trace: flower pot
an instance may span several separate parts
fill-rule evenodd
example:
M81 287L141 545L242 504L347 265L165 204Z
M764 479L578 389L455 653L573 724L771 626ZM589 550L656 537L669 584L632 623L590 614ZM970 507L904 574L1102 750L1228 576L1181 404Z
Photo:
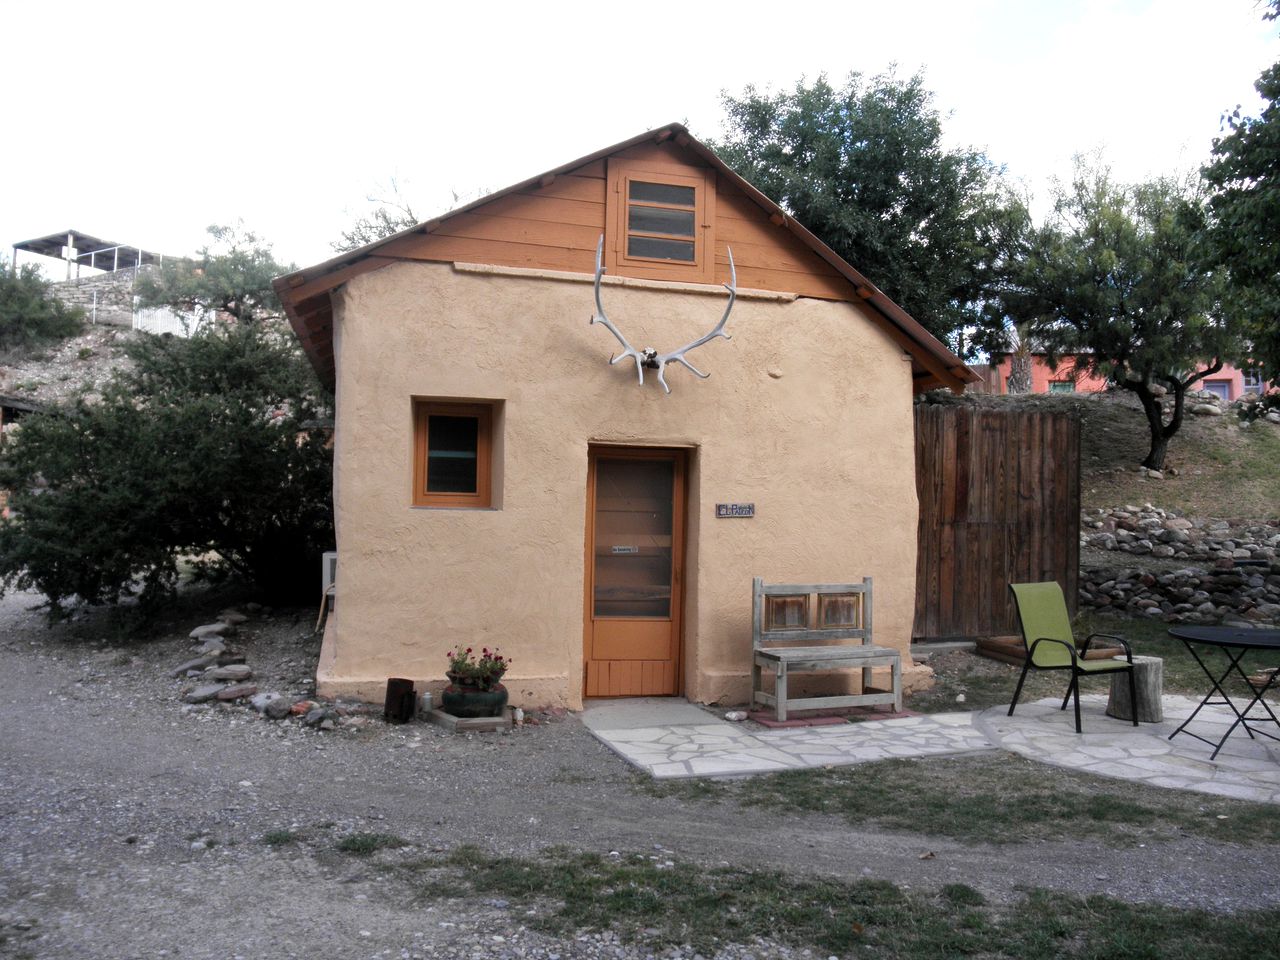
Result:
M441 710L455 717L466 718L496 717L501 715L508 702L508 692L502 684L495 684L491 689L485 690L473 684L454 682L444 688L441 697Z

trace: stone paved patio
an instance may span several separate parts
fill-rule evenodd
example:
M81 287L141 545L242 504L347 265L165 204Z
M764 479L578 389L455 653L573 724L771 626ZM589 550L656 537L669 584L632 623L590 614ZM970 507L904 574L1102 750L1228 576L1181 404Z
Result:
M1264 738L1252 740L1238 728L1214 762L1208 759L1213 748L1183 733L1170 742L1168 736L1199 702L1187 697L1164 697L1165 722L1137 727L1105 716L1106 696L1081 697L1084 734L1075 734L1071 709L1060 711L1060 702L1048 700L1021 704L1011 719L1003 706L979 712L937 714L819 727L766 730L754 724L732 723L682 701L599 701L589 705L582 720L595 736L628 761L659 779L707 776L733 776L860 763L891 758L954 755L1002 748L1039 761L1099 775L1235 798L1280 804L1280 743ZM1233 716L1224 706L1203 709L1191 730L1216 740Z

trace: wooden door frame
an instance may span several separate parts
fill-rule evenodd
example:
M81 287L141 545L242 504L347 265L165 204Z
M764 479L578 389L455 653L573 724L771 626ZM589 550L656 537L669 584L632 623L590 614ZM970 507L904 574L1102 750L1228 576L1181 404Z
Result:
M591 651L594 587L594 545L596 502L596 466L598 458L646 460L673 460L675 467L673 481L672 552L672 632L676 639L674 666L676 680L674 696L682 696L684 691L684 616L688 477L690 461L689 447L618 445L591 442L588 446L588 468L586 490L586 517L584 547L583 640L580 688L585 699L587 683L587 663Z

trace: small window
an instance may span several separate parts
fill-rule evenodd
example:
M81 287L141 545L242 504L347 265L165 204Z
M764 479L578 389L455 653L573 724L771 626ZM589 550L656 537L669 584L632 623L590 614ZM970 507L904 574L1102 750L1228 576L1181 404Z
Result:
M413 504L419 506L484 508L491 506L492 409L491 405L430 401L414 401L414 475Z
M624 275L646 278L711 282L714 276L714 246L710 226L713 221L713 173L702 173L698 168L676 166L670 168L614 159L610 164L608 268Z
M695 262L696 216L696 189L691 186L650 182L631 178L628 182L626 252L627 258L646 258L691 263Z
M1256 367L1247 367L1242 370L1242 386L1245 391L1250 392L1261 393L1263 388L1263 379L1261 369Z
M1067 380L1059 380L1057 381L1050 381L1049 386L1050 393L1075 393L1075 385L1073 381Z

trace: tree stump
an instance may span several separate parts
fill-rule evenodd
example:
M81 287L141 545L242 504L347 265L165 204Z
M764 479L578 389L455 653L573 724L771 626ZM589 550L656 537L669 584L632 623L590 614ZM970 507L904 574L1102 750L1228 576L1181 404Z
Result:
M1144 656L1133 656L1133 673L1137 699L1137 718L1140 722L1158 723L1163 721L1162 699L1163 677L1163 661L1160 657ZM1110 695L1106 712L1108 716L1124 720L1132 720L1133 714L1130 698L1129 677L1123 672L1112 673Z

